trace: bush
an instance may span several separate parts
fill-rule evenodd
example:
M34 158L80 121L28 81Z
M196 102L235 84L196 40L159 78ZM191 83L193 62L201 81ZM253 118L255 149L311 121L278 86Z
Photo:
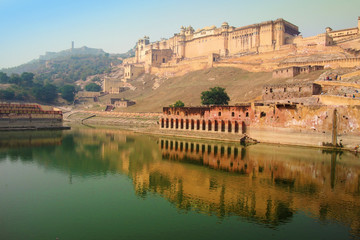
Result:
M170 107L183 107L186 105L180 100L178 100L178 101L171 105L168 106Z
M94 83L91 83L85 86L85 88L86 91L94 92L98 92L101 91L101 87L98 85Z

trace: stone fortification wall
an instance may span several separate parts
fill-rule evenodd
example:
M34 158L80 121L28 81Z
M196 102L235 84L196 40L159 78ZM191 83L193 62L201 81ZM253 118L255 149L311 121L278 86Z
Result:
M261 140L262 136L270 142L278 141L268 137L284 134L285 138L282 140L303 145L311 145L322 146L323 142L327 143L331 142L331 136L333 128L335 110L336 108L337 131L339 138L346 147L351 147L360 144L360 106L325 106L317 105L311 106L306 106L295 104L275 104L267 106L254 105L234 106L214 106L207 108L164 108L163 115L160 120L160 128L184 131L196 131L226 133L237 134L247 134L251 137ZM302 141L301 136L307 136L308 143ZM295 135L297 139L292 139Z
M91 98L98 97L102 94L99 92L92 92L84 91L80 91L77 93L77 97L82 98Z
M350 96L349 97L345 97L326 95L321 95L320 97L319 95L320 103L326 105L345 106L360 106L360 99L358 98L355 99Z
M294 38L293 43L297 45L298 47L309 46L329 46L334 44L333 40L328 34L324 33L325 34L320 34L318 35L305 38L304 38L301 36Z
M326 68L350 68L355 67L360 65L360 58L356 57L352 58L348 58L340 59L328 60L316 61L296 62L283 62L279 64L279 67L296 66L316 65L322 65Z

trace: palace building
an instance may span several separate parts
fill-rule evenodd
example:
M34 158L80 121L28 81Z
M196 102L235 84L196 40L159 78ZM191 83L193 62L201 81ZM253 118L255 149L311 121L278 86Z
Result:
M214 26L207 27L195 31L191 26L187 27L181 27L180 32L169 39L160 41L154 43L150 43L149 37L145 37L137 42L136 48L135 63L144 63L154 66L173 61L177 61L188 58L194 58L202 56L207 56L211 54L218 54L221 56L235 55L244 52L261 52L272 51L280 48L280 46L292 43L293 41L300 33L297 26L283 19L276 19L278 20L264 22L243 27L232 27L225 21L219 29Z

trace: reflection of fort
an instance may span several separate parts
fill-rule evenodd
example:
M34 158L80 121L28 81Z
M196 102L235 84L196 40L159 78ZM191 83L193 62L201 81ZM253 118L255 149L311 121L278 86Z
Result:
M238 145L233 145L225 146L219 143L216 144L212 143L200 143L184 141L172 140L168 140L160 139L160 146L162 150L162 154L163 158L173 160L177 160L183 162L189 162L208 166L215 169L220 169L224 170L244 173L248 173L248 166L241 160L245 158L246 150Z
M299 210L308 212L322 220L336 220L350 225L356 233L360 226L358 211L360 204L358 198L360 191L360 165L358 159L349 155L337 156L333 154L323 154L315 149L307 149L288 147L261 146L256 145L245 148L235 144L208 143L170 139L159 139L159 145L165 162L152 167L149 174L149 190L163 195L180 208L185 209L194 208L206 213L212 213L219 216L234 215L240 215L250 220L276 225L280 222L290 220L292 215ZM235 175L221 171L214 171L208 168L240 173ZM343 162L350 157L354 159L354 162ZM198 165L208 166L209 168L198 167Z

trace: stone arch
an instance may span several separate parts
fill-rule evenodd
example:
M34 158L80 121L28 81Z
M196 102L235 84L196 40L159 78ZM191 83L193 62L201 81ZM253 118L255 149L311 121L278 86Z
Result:
M169 119L166 119L166 128L169 128Z
M171 119L170 122L170 128L173 129L174 127L174 119Z
M205 120L202 120L202 130L205 131L206 129L206 124Z
M230 120L228 122L228 132L231 133L232 131L232 124Z
M194 130L194 127L195 123L193 119L191 119L191 130Z
M164 119L162 117L161 122L161 128L164 128Z
M225 123L222 119L221 122L221 132L225 132L226 128L225 130Z
M218 121L216 120L214 120L214 131L218 131Z
M196 130L200 130L200 120L196 120Z
M179 120L177 118L175 121L175 128L178 129L179 127Z
M235 133L238 133L239 131L239 125L237 121L235 121L234 124L234 129Z
M212 129L212 124L211 120L208 120L208 131L211 131Z
M188 129L189 129L189 119L186 119L185 124L185 128Z
M242 134L246 134L247 132L247 127L244 121L242 123Z
M183 129L184 127L184 120L182 118L180 121L180 128Z

